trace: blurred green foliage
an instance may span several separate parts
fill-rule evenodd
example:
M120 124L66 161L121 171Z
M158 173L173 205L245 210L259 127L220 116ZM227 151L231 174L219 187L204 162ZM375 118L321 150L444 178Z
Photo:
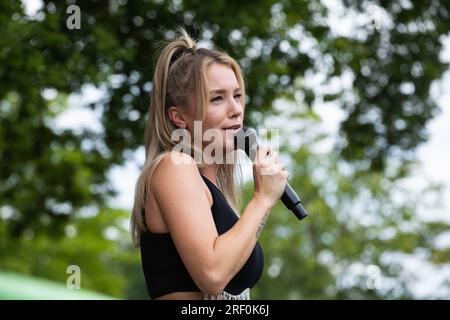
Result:
M439 235L448 234L449 224L433 218L432 212L439 208L438 201L421 207L428 194L439 195L442 186L432 185L415 192L402 187L402 179L397 178L399 171L408 169L399 167L394 177L384 173L349 171L336 154L326 155L314 153L308 150L309 146L304 146L294 154L291 184L301 195L303 203L310 213L301 223L280 204L273 209L261 240L265 253L265 276L254 291L254 296L264 299L407 299L416 297L413 287L417 277L423 275L420 267L422 263L429 264L437 270L447 266L450 259L450 248L436 248L435 241ZM450 298L450 283L440 283L440 291L427 298ZM416 265L416 270L403 263L410 257Z
M64 284L70 275L66 272L69 265L76 265L80 267L81 275L81 287L105 293L116 297L134 299L142 299L147 295L145 284L141 269L139 251L133 248L130 241L128 232L129 212L122 210L104 208L98 212L92 211L75 215L64 229L64 236L58 235L53 235L43 232L27 230L21 238L17 239L8 237L9 220L3 220L0 226L0 270L12 270L26 274L30 274L48 279L52 279Z
M37 277L15 272L0 272L0 300L8 299L9 300L109 300L113 299L109 296L90 291L80 287L76 289L75 288L68 290L67 286L53 281L41 279Z
M379 258L386 251L414 254L418 249L430 261L439 265L448 261L449 251L434 248L431 240L449 226L439 222L417 223L407 231L402 230L404 223L413 223L417 215L417 199L394 204L390 191L398 188L397 181L407 176L415 147L427 139L425 125L438 111L430 95L430 86L448 67L439 58L441 39L449 30L449 1L422 1L409 6L407 1L343 1L346 12L366 13L370 5L384 9L392 21L391 25L355 24L352 37L338 34L327 23L328 8L319 1L282 0L278 1L165 1L76 1L82 12L81 30L68 30L66 24L68 3L43 0L44 6L33 18L25 15L21 1L8 0L0 2L0 267L62 281L66 280L65 268L71 264L78 264L82 271L82 285L117 297L146 298L137 249L132 249L122 220L127 220L130 213L108 207L108 199L116 194L107 177L112 166L123 164L142 143L153 69L159 40L173 37L175 25L182 25L197 38L225 50L238 60L245 73L248 93L247 124L257 127L265 116L284 112L273 108L273 100L283 98L309 108L324 101L336 101L347 115L341 124L339 140L334 153L320 156L311 151L312 143L297 150L289 149L296 163L292 184L301 194L311 216L299 224L280 207L275 208L262 237L266 255L266 273L253 294L260 298L297 298L410 297L405 278L400 277L402 267L393 267ZM68 108L67 95L82 91L87 84L105 89L105 96L87 106L101 115L102 131L57 129L52 121ZM364 265L377 264L393 283L396 290L379 291L367 290L364 275L355 283L340 278L357 260ZM351 74L352 88L323 93L311 86L306 75L322 75L321 84L325 85L347 73ZM374 225L361 224L350 212L353 204L362 202L368 206ZM320 168L328 179L317 180L312 172ZM392 159L405 164L396 167L387 174ZM48 89L57 91L56 97L48 98L44 94ZM377 237L387 229L392 231L393 237ZM368 199L358 199L365 193Z

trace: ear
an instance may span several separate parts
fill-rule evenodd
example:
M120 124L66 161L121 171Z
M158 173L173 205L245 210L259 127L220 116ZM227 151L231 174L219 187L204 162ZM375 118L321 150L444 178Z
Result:
M174 125L179 128L183 128L183 129L187 128L187 123L186 119L181 111L180 107L174 106L170 106L166 111L169 118Z

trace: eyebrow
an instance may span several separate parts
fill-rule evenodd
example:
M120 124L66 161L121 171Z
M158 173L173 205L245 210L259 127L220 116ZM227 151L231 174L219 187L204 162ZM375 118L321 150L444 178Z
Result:
M215 89L217 90L212 90L210 91L210 95L217 94L221 94L226 92L228 90L222 89ZM234 92L242 90L240 89L242 88L238 87L234 89Z

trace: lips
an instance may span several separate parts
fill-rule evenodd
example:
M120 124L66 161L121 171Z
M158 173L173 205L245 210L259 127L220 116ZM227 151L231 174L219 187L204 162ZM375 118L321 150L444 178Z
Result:
M223 130L236 130L241 128L241 125L237 124L229 127L223 128Z

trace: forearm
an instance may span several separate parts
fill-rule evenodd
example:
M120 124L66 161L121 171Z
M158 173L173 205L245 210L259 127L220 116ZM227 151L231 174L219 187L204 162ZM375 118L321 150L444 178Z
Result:
M271 206L263 201L253 198L249 203L238 221L231 229L217 238L214 244L213 255L214 266L216 274L219 274L221 278L226 279L227 283L240 270L247 260L251 253L261 232L270 211Z

